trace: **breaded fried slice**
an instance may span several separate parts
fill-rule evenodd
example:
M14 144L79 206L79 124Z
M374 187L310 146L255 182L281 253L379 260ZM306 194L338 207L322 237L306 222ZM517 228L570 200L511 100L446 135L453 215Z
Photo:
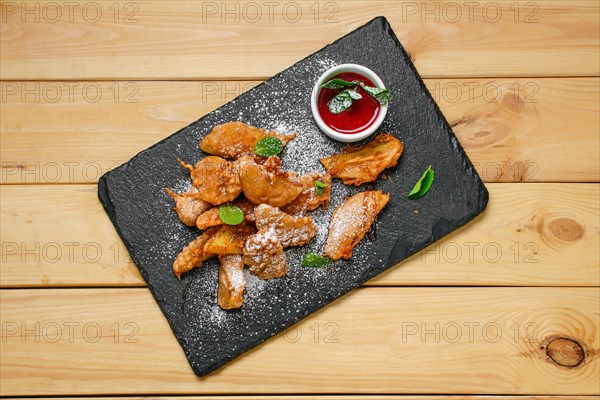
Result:
M206 202L199 197L197 189L193 187L187 192L182 194L178 194L167 188L165 190L175 202L175 206L173 209L177 214L181 222L188 226L194 226L199 215L200 215L209 209L212 205Z
M302 191L298 197L291 202L281 208L282 211L291 215L303 215L307 210L310 211L314 210L320 206L327 208L330 200L331 188L331 176L327 173L313 172L300 176L299 181L303 187ZM319 191L314 183L317 182L322 185Z
M329 227L329 235L325 247L324 254L334 260L342 258L347 259L351 257L353 248L358 244L369 230L377 215L387 203L389 199L389 194L385 195L380 191L365 191L345 199L334 211L332 215Z
M274 229L260 231L248 238L244 246L243 257L244 264L248 266L250 271L258 275L260 279L269 279L281 277L287 275L287 263L285 255L283 251L283 247Z
M198 162L194 168L180 160L181 165L190 171L190 173L193 185L198 189L198 196L203 200L214 205L218 205L235 199L241 193L242 189L237 169L234 164L220 157L214 156L207 156Z
M402 153L403 147L402 142L390 134L379 134L379 135L369 143L364 146L354 148L350 147L340 154L335 154L330 157L319 159L328 172L335 178L340 178L345 185L359 185L363 183L375 181L380 173L385 169L396 165Z
M283 135L248 125L242 122L237 121L223 124L216 126L208 135L204 137L200 143L201 150L207 153L225 158L236 158L245 154L252 154L255 144L260 140L268 136L278 137L285 146L289 141L295 138L296 134L287 135Z
M279 169L281 162L278 157L270 157L264 165L258 164L246 157L243 162L238 162L239 173L242 189L246 198L255 204L267 204L277 207L283 206L289 203L299 195L303 188L296 175L284 172Z
M296 246L302 246L308 243L318 233L311 217L293 217L283 212L276 207L273 207L266 204L261 204L255 208L255 224L260 233L262 231L274 230L275 233L283 247Z
M223 225L219 227L211 228L214 232L204 245L203 251L207 256L216 255L229 255L236 254L241 255L243 252L244 245L248 237L256 231L255 227L247 223L243 223L235 226L227 225Z
M243 295L245 287L245 279L243 271L244 267L241 255L223 255L218 257L220 262L217 296L219 306L223 309L231 309L240 308L243 304L244 300Z
M180 279L182 274L187 272L195 268L201 267L204 261L212 256L212 254L206 254L204 250L205 245L216 231L212 230L209 230L198 237L185 247L177 256L173 264L173 270L176 276Z

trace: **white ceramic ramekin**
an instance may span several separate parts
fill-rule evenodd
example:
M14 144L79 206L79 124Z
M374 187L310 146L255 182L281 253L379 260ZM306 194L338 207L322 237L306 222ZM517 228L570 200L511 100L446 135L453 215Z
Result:
M388 106L380 105L380 112L373 124L368 127L364 130L356 133L348 134L338 132L327 126L321 117L318 110L318 98L321 85L335 76L344 72L352 72L360 74L368 78L379 88L386 88L379 76L369 69L363 66L356 64L342 64L326 70L317 81L313 89L311 96L311 108L314 119L320 129L329 137L342 142L354 142L362 140L373 134L379 127L387 115Z

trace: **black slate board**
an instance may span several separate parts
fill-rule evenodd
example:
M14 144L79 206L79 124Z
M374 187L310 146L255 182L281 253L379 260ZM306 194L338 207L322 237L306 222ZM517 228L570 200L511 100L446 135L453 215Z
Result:
M98 191L102 203L183 348L195 373L206 375L236 357L466 223L483 211L489 201L487 191L385 18L379 17L345 36L139 154L125 164L106 174L100 179ZM405 149L398 165L385 173L391 179L379 179L373 187L391 193L390 202L378 217L376 241L364 239L355 249L352 260L333 263L331 269L306 269L299 266L305 251L322 251L331 212L346 196L368 188L348 188L336 180L332 186L333 196L329 210L310 213L320 229L318 236L305 248L286 249L290 273L284 278L262 282L248 272L244 308L233 311L223 311L218 307L216 297L218 267L215 259L177 280L171 269L172 263L179 251L198 235L198 230L181 225L171 208L173 204L163 188L185 190L190 178L175 159L180 158L194 165L203 156L198 147L199 142L216 124L237 120L283 133L298 132L298 137L287 146L282 158L284 168L304 172L323 169L317 159L342 149L344 145L329 139L319 131L311 116L309 99L313 84L328 67L344 63L358 63L374 70L392 92L389 111L380 131L394 134L404 142ZM407 194L430 163L436 171L435 183L427 195L417 201L407 200Z

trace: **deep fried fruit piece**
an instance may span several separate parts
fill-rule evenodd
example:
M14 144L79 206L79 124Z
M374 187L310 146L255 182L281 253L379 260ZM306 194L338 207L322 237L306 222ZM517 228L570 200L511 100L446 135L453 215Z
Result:
M242 254L245 241L252 234L256 232L256 229L252 226L243 222L242 224L234 226L224 225L218 228L214 228L215 232L204 245L203 252L207 255L223 255Z
M303 187L302 191L298 197L288 204L282 207L281 210L286 213L292 215L303 215L306 210L312 211L322 205L326 209L330 200L331 188L331 176L327 173L313 172L301 176L299 180ZM318 181L327 185L322 190L321 196L317 194L317 190L315 185L315 181Z
M353 249L369 230L377 215L387 203L389 199L389 193L386 195L379 191L365 191L348 198L333 211L329 227L329 235L325 247L324 254L334 260L342 258L347 259L351 257Z
M265 137L270 136L277 137L282 141L284 145L289 141L295 138L296 134L287 135L283 135L248 125L242 122L229 122L215 127L208 135L204 137L200 143L201 150L207 153L220 156L224 158L236 158L242 155L253 153L254 146L257 142Z
M179 280L182 274L200 266L201 268L203 261L204 261L212 256L205 253L204 248L205 245L209 240L214 232L214 230L205 232L185 247L176 258L173 264L173 271Z
M314 210L322 205L324 209L327 208L330 200L331 190L331 175L328 173L313 172L302 176L301 180L310 193L307 204L307 209L310 211ZM321 182L327 185L322 190L322 194L318 194L316 189L315 182L317 181Z
M243 304L244 300L243 295L245 287L245 280L243 271L244 267L241 255L224 255L219 257L220 264L217 296L219 306L223 309L231 309L240 308Z
M199 229L204 230L214 226L218 226L223 225L223 223L219 216L219 211L220 207L213 207L198 216L196 221L196 225ZM244 213L244 220L250 222L254 222L254 205L246 199L236 200L231 204L238 206Z
M299 195L303 188L295 174L283 172L279 168L281 162L278 157L270 157L264 165L260 165L248 159L238 164L242 189L247 199L256 204L267 204L277 207L283 206L289 203Z
M188 226L194 226L199 215L200 215L209 209L212 205L199 198L197 189L193 186L191 190L183 194L178 194L167 188L165 190L174 200L176 206L173 208L177 214L181 222Z
M380 173L385 169L396 165L402 153L403 145L401 141L389 134L380 134L372 141L364 146L354 148L350 147L340 154L335 154L329 157L320 159L321 162L332 177L342 179L343 183L349 185L359 185L366 182L371 182L375 181Z
M273 229L280 241L283 247L296 246L302 246L308 243L312 238L316 236L317 232L316 228L311 217L293 217L283 212L277 208L265 204L261 204L255 208L255 223L259 232Z
M194 168L180 160L181 165L190 171L192 182L194 186L198 189L198 196L203 200L214 205L218 205L235 199L241 193L242 189L237 169L234 164L220 157L214 156L207 156L198 162Z
M283 247L274 229L261 231L248 237L244 247L243 256L243 263L249 267L250 271L258 275L260 279L268 279L282 277L287 275L287 263L285 255L283 251Z

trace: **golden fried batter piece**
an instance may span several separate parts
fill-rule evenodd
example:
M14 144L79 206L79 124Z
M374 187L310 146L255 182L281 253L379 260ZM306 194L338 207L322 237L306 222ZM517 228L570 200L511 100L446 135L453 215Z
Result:
M301 176L299 180L303 187L302 191L298 197L291 202L281 208L282 211L291 215L303 215L307 210L312 211L322 205L326 209L330 200L331 188L331 176L327 173L313 172ZM322 188L322 192L319 196L314 182L320 182L326 185L326 186Z
M220 157L214 156L207 156L197 163L195 167L185 163L180 160L181 165L190 171L192 182L194 186L198 189L198 196L203 200L214 205L218 205L235 199L241 193L242 189L237 169L234 164Z
M283 212L277 208L265 204L261 204L255 208L255 223L259 232L271 230L274 230L280 242L283 247L296 246L303 246L316 236L317 232L316 228L311 217L293 217Z
M204 261L212 256L205 253L204 248L205 245L209 240L214 232L214 230L209 230L201 235L185 247L178 255L173 264L173 270L178 279L180 279L182 274L196 268L201 267Z
M219 211L220 207L214 207L197 216L196 225L199 229L204 230L214 226L218 226L223 225L223 223L219 216ZM236 200L231 204L238 206L244 213L244 220L250 222L254 222L254 205L246 199Z
M175 206L173 209L177 214L181 222L188 226L194 226L199 215L207 211L212 205L204 201L198 196L197 188L193 187L187 192L182 194L178 194L167 188L165 189L175 202Z
M243 263L248 266L250 271L258 275L259 279L268 279L282 277L287 275L287 263L285 255L283 251L283 247L274 229L271 229L262 231L250 236L245 243L243 254Z
M215 232L204 245L204 249L203 250L206 255L221 255L242 254L245 241L252 234L256 232L256 229L250 224L243 223L235 226L227 225L223 225L218 228L214 228Z
M278 157L270 157L264 165L260 165L251 160L246 158L238 163L241 186L246 198L255 204L267 204L277 207L283 206L289 203L297 197L303 189L302 185L294 174L284 172L279 169L281 162Z
M253 153L254 145L260 140L267 136L271 136L279 138L285 146L291 140L295 138L296 134L287 135L283 135L248 125L242 122L231 122L216 126L200 143L201 150L207 153L225 158L236 158L242 155Z
M320 206L326 209L329 204L331 192L331 182L332 176L328 173L321 173L317 172L315 173L310 173L302 176L300 180L304 182L305 187L310 193L308 198L307 209L310 211L314 210ZM322 188L321 194L319 194L315 185L315 182L320 182L325 184L326 186Z
M389 193L386 195L379 191L365 191L348 198L333 211L329 227L329 235L325 247L324 254L334 260L342 258L347 259L351 257L353 249L369 230L377 215L387 203L389 199Z
M245 279L243 271L244 267L241 255L224 255L219 257L220 264L217 296L219 306L223 309L231 309L240 308L243 304L244 300L243 295L245 287Z
M349 147L344 152L320 159L321 162L327 171L335 178L340 178L345 185L359 185L366 182L371 182L375 181L380 173L385 169L396 165L402 153L403 145L401 141L389 134L380 134L372 141L364 146L355 148Z

